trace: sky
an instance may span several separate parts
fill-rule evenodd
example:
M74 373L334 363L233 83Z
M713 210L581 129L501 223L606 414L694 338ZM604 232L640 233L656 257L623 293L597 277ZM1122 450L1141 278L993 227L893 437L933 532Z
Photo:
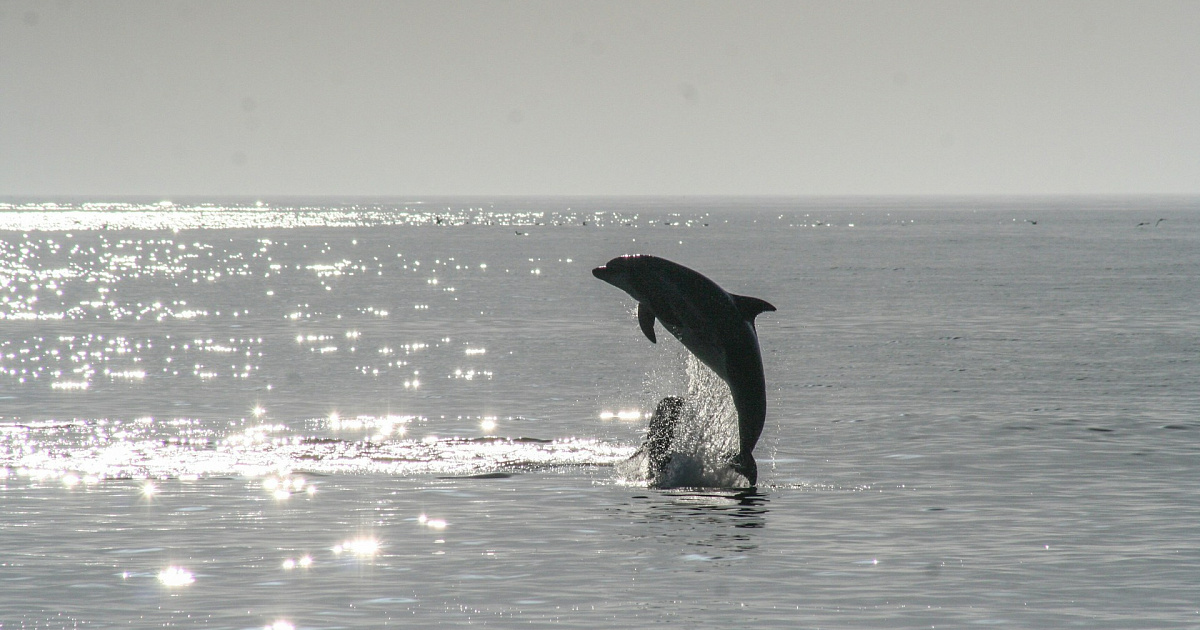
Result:
M1096 0L732 2L680 1L311 2L292 0L163 0L87 2L0 0L0 196L539 195L913 195L1200 194L1200 2Z

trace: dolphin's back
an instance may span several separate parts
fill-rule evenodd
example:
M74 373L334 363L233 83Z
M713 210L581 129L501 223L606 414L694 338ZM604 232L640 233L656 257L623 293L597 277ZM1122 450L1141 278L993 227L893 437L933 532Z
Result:
M730 294L709 278L687 267L662 258L646 255L636 257L643 268L637 272L634 284L645 297L635 296L641 304L648 304L653 313L676 338L727 382L731 381L730 349L750 354L749 361L739 361L738 368L762 375L762 370L754 319L761 312L777 310L770 303L757 298Z
M681 327L686 327L697 333L710 331L715 332L737 322L743 318L734 298L709 278L691 269L668 260L652 256L639 256L641 267L635 274L634 284L645 297L634 296L642 303L649 303L657 318L678 338L687 345L677 330Z

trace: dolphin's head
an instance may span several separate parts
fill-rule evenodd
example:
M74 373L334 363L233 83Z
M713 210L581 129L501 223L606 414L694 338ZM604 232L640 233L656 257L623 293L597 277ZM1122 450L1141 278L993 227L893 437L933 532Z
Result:
M595 277L627 292L634 296L633 278L637 271L643 264L645 256L639 255L626 255L612 259L602 266L593 269L592 272Z

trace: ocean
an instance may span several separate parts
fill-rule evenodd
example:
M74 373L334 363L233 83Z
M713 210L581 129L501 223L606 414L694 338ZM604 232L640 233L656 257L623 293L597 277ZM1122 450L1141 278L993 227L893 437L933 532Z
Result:
M273 630L445 626L606 628L666 625L714 628L1195 628L1200 617L1200 199L1168 198L701 199L675 198L124 200L11 200L0 204L0 628L269 628ZM622 465L642 442L649 413L664 395L686 395L707 410L681 429L720 452L734 427L727 389L667 333L652 345L639 330L632 299L589 273L613 256L650 253L690 266L734 293L766 299L779 309L756 318L769 399L756 487L655 487Z

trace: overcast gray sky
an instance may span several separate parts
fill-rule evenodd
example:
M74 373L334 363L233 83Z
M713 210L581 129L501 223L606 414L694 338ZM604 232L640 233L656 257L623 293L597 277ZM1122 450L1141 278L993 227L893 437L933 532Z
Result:
M447 2L146 1L40 2L0 0L0 195L133 194L141 195L880 194L1200 193L1200 1L802 2Z

